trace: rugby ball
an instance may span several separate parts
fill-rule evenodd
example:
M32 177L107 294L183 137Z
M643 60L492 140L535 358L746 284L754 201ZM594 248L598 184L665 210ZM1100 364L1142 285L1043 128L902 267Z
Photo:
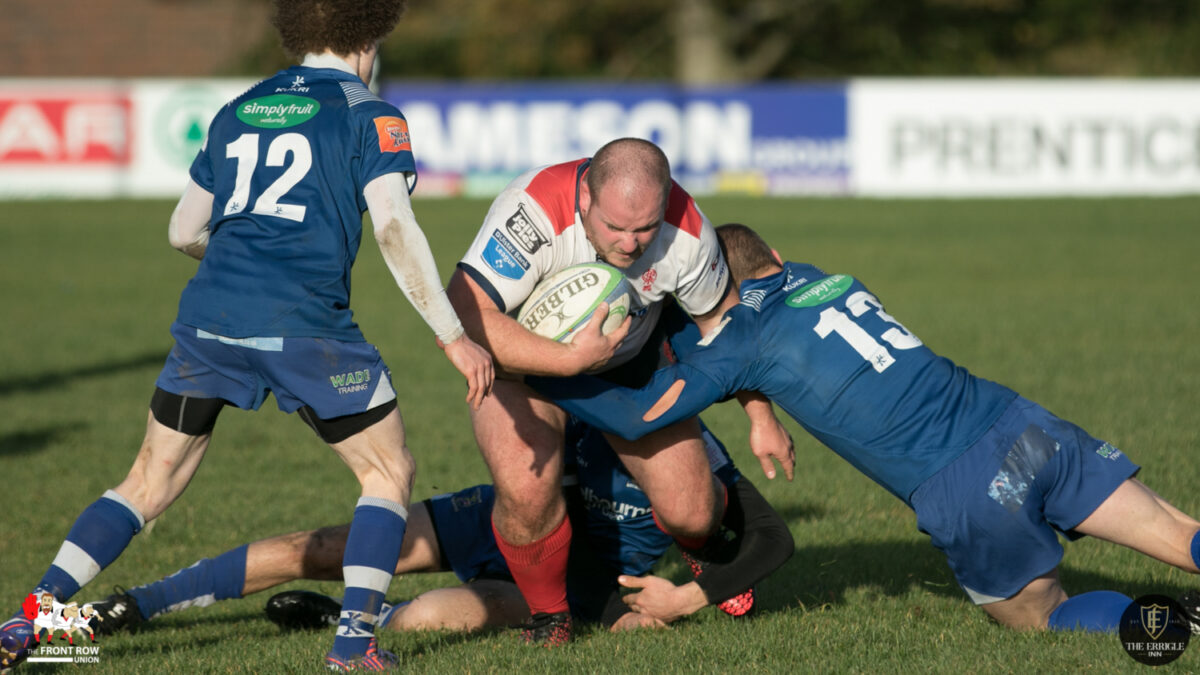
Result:
M607 301L610 313L602 326L602 333L607 334L618 328L630 311L633 295L631 285L616 267L597 262L574 265L552 274L537 285L518 313L517 321L534 333L563 343L569 343L579 329L587 325L598 305Z

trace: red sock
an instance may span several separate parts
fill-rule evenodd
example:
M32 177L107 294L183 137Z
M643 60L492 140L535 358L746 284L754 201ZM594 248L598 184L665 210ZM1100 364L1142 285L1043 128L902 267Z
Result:
M566 576L569 547L572 531L569 520L564 516L563 521L547 535L541 539L523 546L515 546L505 541L496 530L494 522L492 526L498 548L506 560L514 580L530 608L532 614L564 612L568 610L566 587Z
M717 518L717 523L711 532L700 537L682 537L676 536L671 533L663 526L656 513L652 509L651 513L656 526L662 531L672 536L679 546L688 550L697 550L703 547L712 533L720 529L721 518ZM722 517L728 505L728 491L724 484L718 481L717 484L720 488L721 492L722 506L721 511Z

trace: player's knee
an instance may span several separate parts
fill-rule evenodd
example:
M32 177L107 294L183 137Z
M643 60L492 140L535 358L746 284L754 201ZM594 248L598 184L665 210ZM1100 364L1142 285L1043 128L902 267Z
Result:
M378 472L388 485L405 486L405 493L410 490L416 475L417 467L414 457L405 445L401 444L397 447L391 448L384 448L372 458L372 468ZM359 476L360 482L364 482L363 476Z
M692 494L690 499L684 499L652 501L656 520L662 529L676 537L696 538L706 536L716 529L720 521L720 514L717 508L715 499L711 496L705 499L703 495Z
M124 498L141 514L145 521L149 522L163 513L176 497L175 491L168 481L149 478L143 470L143 463L139 461L134 464L126 478L113 490Z
M550 520L556 515L565 516L565 505L560 492L549 490L539 490L536 485L527 490L503 493L497 489L493 513L499 512L502 516L532 524Z
M717 520L713 518L704 518L695 514L688 514L689 517L672 520L673 519L659 517L660 526L668 533L677 538L696 539L706 537L716 529Z
M388 626L391 630L402 631L417 631L451 629L459 629L463 617L453 616L437 603L428 602L419 596L407 605L395 611Z

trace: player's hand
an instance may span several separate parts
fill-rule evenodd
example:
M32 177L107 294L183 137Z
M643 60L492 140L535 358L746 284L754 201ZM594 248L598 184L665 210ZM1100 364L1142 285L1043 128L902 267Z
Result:
M591 371L601 367L609 361L630 330L632 318L627 316L620 326L607 335L602 334L602 327L609 314L609 304L601 303L596 309L588 323L578 332L569 344L573 353L574 361L578 366L577 372Z
M444 344L438 339L438 344L444 351L447 357L459 372L466 378L468 385L468 393L466 399L472 407L477 409L482 403L484 398L490 393L495 376L495 367L490 353L464 334L449 344Z
M627 588L639 589L638 591L623 596L623 601L635 612L648 615L666 623L691 614L706 606L708 602L703 592L695 582L690 582L681 586L676 586L668 580L652 575L640 577L620 575L617 582Z
M665 623L654 617L647 614L642 614L635 611L630 611L623 615L611 625L610 632L617 632L644 629L665 629L670 627Z
M769 480L776 477L775 461L781 466L788 481L793 481L795 458L793 439L784 426L773 415L770 420L752 421L749 442L752 452L759 460L764 473Z

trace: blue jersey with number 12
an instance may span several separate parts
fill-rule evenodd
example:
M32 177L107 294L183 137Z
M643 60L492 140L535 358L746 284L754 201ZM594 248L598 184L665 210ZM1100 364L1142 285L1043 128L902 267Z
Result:
M587 376L557 381L547 378L526 379L570 412L600 428L631 439L693 415L714 402L740 390L757 390L771 399L815 437L905 502L924 480L954 460L982 436L1016 396L1012 390L974 375L928 349L883 309L881 304L858 280L842 274L828 275L812 265L787 263L781 273L741 284L741 303L727 312L722 326L702 340L694 324L682 322L670 340L681 362L657 372L646 388L627 390ZM642 416L678 379L687 382L678 401L661 416L646 422Z
M208 248L197 272L181 295L178 322L227 337L299 336L364 341L349 308L351 269L361 242L365 184L387 173L404 173L415 182L415 168L406 121L395 107L374 96L357 76L336 69L296 66L266 79L226 105L213 119L205 145L191 166L191 179L214 196Z

